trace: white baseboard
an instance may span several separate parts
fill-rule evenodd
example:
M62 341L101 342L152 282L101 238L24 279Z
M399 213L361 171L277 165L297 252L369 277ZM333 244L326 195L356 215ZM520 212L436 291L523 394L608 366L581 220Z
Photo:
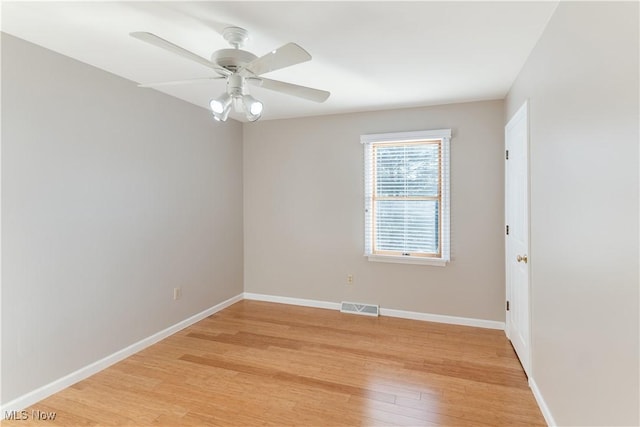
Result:
M340 310L340 304L338 303L323 301L295 298L261 294L244 292L244 299L280 303L301 306L318 308Z
M505 330L505 322L480 319L452 316L427 313L415 312L400 310L380 308L380 314L384 316L394 317L431 322L442 323L475 327L490 329Z
M5 414L14 411L20 411L84 379L146 348L171 335L219 311L243 299L243 294L239 294L231 298L171 326L161 331L139 341L108 356L26 394L4 404L0 408L0 420L4 418Z
M380 315L385 316L449 324L504 330L505 326L505 322L442 315L391 309L380 308ZM340 310L340 303L294 298L244 292L244 299L289 304L310 307Z
M533 378L529 377L529 385L539 407L548 426L552 427L556 427L557 425L538 387Z

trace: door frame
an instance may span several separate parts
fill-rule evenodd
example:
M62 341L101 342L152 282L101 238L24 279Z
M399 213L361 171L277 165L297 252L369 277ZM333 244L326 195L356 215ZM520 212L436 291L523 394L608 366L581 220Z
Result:
M524 119L526 127L526 148L525 146L527 174L526 172L527 186L527 196L525 200L526 205L525 209L527 217L527 245L526 252L529 259L527 271L527 279L528 283L526 296L528 308L527 331L528 340L527 347L527 351L528 367L521 363L526 374L530 379L533 375L532 348L532 314L531 291L531 241L531 196L530 151L530 130L529 101L527 98L523 103L511 117L505 126L505 154L507 149L507 129L519 120ZM506 310L506 302L511 300L511 284L509 280L508 267L508 237L505 230L505 283L506 287L505 300L505 333L511 342L510 332L511 326L511 312ZM505 228L507 223L507 212L508 208L507 197L508 188L507 163L508 161L505 156L505 198Z

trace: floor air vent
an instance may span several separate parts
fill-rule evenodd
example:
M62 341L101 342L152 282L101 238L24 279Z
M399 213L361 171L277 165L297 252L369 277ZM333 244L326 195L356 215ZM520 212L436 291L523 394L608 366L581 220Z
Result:
M341 307L340 311L344 313L348 313L364 315L371 316L379 316L379 306L370 304L364 304L348 302L341 302Z

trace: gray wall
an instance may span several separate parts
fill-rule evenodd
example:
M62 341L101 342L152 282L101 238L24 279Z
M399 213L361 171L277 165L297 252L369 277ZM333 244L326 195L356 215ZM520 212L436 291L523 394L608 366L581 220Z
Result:
M237 121L218 126L207 111L150 90L137 88L133 83L7 35L2 34L2 399L5 403L242 292L242 127ZM183 299L172 301L173 287L183 287Z
M503 158L503 101L492 101L432 107L260 122L244 126L244 171L245 291L266 294L337 302L347 300L377 303L386 308L500 321L504 320ZM450 128L453 133L451 144L451 263L445 267L369 262L363 256L363 148L359 142L360 134ZM354 274L354 284L347 285L346 274Z
M531 220L530 256L532 301L533 376L557 423L561 425L639 425L639 299L638 202L639 190L638 75L638 3L561 3L506 99L506 121L528 97L530 114Z

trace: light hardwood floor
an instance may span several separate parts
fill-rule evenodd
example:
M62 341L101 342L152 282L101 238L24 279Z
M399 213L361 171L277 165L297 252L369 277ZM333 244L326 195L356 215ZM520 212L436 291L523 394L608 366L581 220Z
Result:
M207 318L107 369L52 396L27 409L30 419L26 421L3 421L2 426L56 425L65 426L114 425L146 426L157 425L184 426L289 426L389 425L512 426L545 425L515 354L502 331L383 317L375 318L340 313L336 311L244 300ZM54 422L31 420L32 410L57 413Z

